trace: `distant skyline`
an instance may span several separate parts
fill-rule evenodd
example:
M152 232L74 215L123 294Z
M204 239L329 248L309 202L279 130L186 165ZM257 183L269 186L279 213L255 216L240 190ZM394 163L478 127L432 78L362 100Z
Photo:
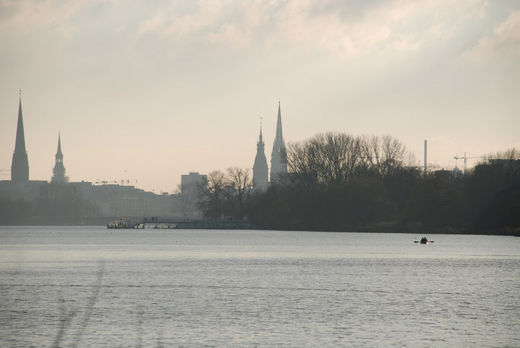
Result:
M263 119L263 136L268 164L275 136L278 99L281 103L285 143L290 144L327 131L361 134L390 135L401 140L422 164L424 139L428 140L429 162L442 168L454 168L454 155L475 157L520 146L520 1L447 0L401 1L357 0L215 1L55 0L23 1L0 0L0 77L0 180L9 180L15 142L18 111L18 88L22 89L23 118L30 180L50 180L53 173L58 133L61 137L64 165L70 181L124 181L146 190L174 192L183 175L193 171L204 173L233 166L252 169L255 157L260 115Z

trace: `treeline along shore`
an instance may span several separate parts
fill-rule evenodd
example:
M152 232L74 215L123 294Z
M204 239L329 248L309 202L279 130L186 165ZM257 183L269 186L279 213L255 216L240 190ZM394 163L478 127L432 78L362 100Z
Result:
M266 191L253 193L239 199L225 191L236 192L241 180L236 180L237 169L228 170L228 179L223 172L210 172L204 212L206 217L232 216L241 217L241 210L236 208L244 206L243 214L256 228L288 230L436 233L501 234L520 234L520 153L515 149L492 155L467 172L438 170L425 172L420 168L410 165L414 160L400 141L389 136L363 136L359 137L337 133L318 134L307 141L289 145L287 152L288 174L274 180Z
M512 149L483 158L476 166L467 171L425 170L416 166L416 161L400 141L390 136L354 136L342 133L325 133L288 146L285 154L288 173L272 179L267 190L253 190L251 171L235 167L212 171L207 176L207 183L199 188L196 201L189 200L180 193L166 197L162 195L153 198L165 213L161 213L166 218L187 209L198 210L196 216L205 221L246 221L251 228L281 230L338 231L493 234L520 235L520 151ZM109 217L101 215L100 204L84 195L73 184L61 185L46 184L35 199L0 197L0 224L105 224ZM168 209L169 202L177 202Z

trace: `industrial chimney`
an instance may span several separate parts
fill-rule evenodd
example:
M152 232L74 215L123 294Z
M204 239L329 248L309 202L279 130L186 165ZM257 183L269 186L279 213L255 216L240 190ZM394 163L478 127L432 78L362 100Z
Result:
M426 174L427 170L427 140L424 140L424 174Z

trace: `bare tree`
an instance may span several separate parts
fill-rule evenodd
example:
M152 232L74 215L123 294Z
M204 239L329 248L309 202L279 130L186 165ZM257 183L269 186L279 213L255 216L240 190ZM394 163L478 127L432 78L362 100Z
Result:
M392 173L396 168L400 168L405 164L405 160L406 148L399 140L392 137L388 135L382 137L381 146L382 144L382 154L383 156L382 167L379 173L384 176Z
M401 142L389 136L378 137L372 136L355 137L347 134L329 132L331 133L319 134L304 142L289 145L288 154L288 168L294 182L300 187L309 189L321 185L342 185L354 177L366 174L371 172L379 176L384 176L392 173L395 169L403 166L407 152Z
M362 165L365 170L370 170L375 172L378 174L380 173L381 161L381 142L379 137L375 136L367 136L365 135L360 137L361 159Z
M208 173L208 180L206 192L206 199L203 203L205 210L206 215L214 219L221 217L223 213L223 201L225 197L226 181L225 175L221 170L216 170Z
M236 207L234 215L241 218L243 217L243 210L244 204L248 197L252 189L252 179L249 170L236 167L232 167L227 169L227 191L232 205Z
M515 148L511 148L504 151L486 155L482 157L483 160L479 163L481 164L488 163L493 160L499 159L500 160L520 160L520 150L519 150Z
M360 140L347 134L335 133L328 133L324 134L319 134L308 140L299 144L290 144L288 154L288 168L300 185L309 188L318 185L336 185L345 183L351 177L355 175L357 167L361 164L362 156L362 149Z
M298 186L304 189L312 189L318 185L318 171L316 167L318 162L315 156L315 151L310 146L306 146L302 143L296 143L294 144L289 144L287 151L288 165L288 170L291 174L292 181Z
M392 173L395 169L403 166L408 161L414 161L407 153L405 146L398 140L388 135L382 137L374 136L364 136L360 137L361 150L363 162L366 169L380 176L384 176Z

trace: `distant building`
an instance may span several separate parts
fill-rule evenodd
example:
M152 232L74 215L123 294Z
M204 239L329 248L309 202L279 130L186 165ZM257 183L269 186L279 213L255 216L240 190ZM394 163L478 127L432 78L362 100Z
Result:
M57 152L55 156L55 166L53 170L53 175L51 181L52 183L63 184L68 182L68 178L65 175L65 168L63 162L63 156L61 148L61 136L59 133L58 141L58 145Z
M200 204L203 198L208 182L207 175L200 174L197 172L191 172L187 175L181 175L181 193L176 196L174 211L174 215L183 219L202 219L202 212L200 208Z
M7 222L12 223L80 223L89 222L103 223L109 219L120 216L137 217L176 217L176 201L174 196L166 195L158 195L127 185L94 185L90 182L77 182L69 183L65 173L61 143L61 135L58 136L58 143L51 183L43 180L29 180L29 170L28 159L25 142L21 98L20 96L15 147L11 167L11 180L0 180L0 198L3 204L3 210L0 210L0 224ZM183 181L183 191L189 191L200 183L204 186L208 183L206 176L191 172ZM53 185L57 183L64 185Z
M119 217L124 216L131 217L170 216L169 198L149 192L130 186L114 184L107 184L105 185L93 185L91 188L91 196L94 203L98 208L102 216L111 217Z
M262 125L260 129L259 139L257 145L257 152L255 158L253 169L253 188L256 190L265 190L268 185L268 167L264 150L265 146L264 145L262 134Z
M11 172L11 181L17 183L27 183L29 180L29 171L28 158L26 150L24 132L22 112L21 97L20 95L19 102L19 107L16 137L15 148L12 161Z
M207 185L207 175L202 175L197 172L191 172L187 175L181 175L181 193L189 195L197 193L196 194L200 193L202 189L204 189Z
M0 182L0 198L5 199L11 200L28 201L33 201L38 199L41 197L42 193L46 191L48 182L43 180L33 180L20 183L10 180L4 180Z
M172 199L167 195L158 195L152 192L148 192L130 185L108 184L98 185L94 185L90 182L73 182L66 185L72 187L81 197L91 203L96 211L96 216L109 218L118 217L136 217L140 218L156 216L163 217L170 217L172 214Z
M271 182L276 182L280 176L287 173L287 160L286 147L283 138L281 115L280 101L279 103L278 108L277 122L276 135L271 156L271 171L270 178Z

